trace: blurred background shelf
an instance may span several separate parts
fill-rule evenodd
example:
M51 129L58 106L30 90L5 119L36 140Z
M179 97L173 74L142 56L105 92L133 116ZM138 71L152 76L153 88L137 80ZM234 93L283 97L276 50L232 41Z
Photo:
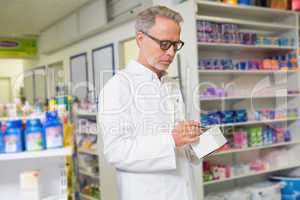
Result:
M0 154L0 161L16 160L33 159L43 158L60 157L71 156L72 154L72 149L70 148L62 148L58 149L50 149L41 151L29 152L12 153L8 154Z
M219 152L212 154L211 153L211 157L215 156L219 156L231 154L236 153L241 153L245 152L258 150L271 148L278 147L282 147L291 145L300 144L300 140L298 141L282 142L273 144L265 145L254 147L245 148L237 149L232 149L225 151Z
M79 147L78 152L81 153L93 155L97 155L96 156L98 155L97 150L90 149L80 148Z
M100 200L100 198L98 199L91 196L90 196L80 193L80 197L84 200Z
M267 74L265 75L272 74L291 74L299 72L299 70L198 70L199 74L208 74L217 75L215 74L222 75L227 75L225 74L232 75L234 74L239 75L258 75L263 74L261 75Z
M216 180L207 182L204 183L204 186L206 186L220 183L224 183L235 180L240 179L246 178L248 177L261 175L266 174L283 170L291 169L295 168L300 167L300 163L296 164L293 164L280 167L263 171L259 172L255 172L243 175L235 176L220 180Z
M244 122L232 123L222 124L218 124L206 126L207 128L211 128L216 126L218 127L222 127L239 126L244 126L258 124L268 124L280 122L284 122L295 121L300 119L299 117L293 117L291 118L274 119L272 120L264 120L256 121L256 120Z
M218 43L202 42L198 42L198 49L202 50L206 50L225 51L243 51L241 50L254 51L256 52L261 51L291 51L296 50L296 48L291 46L287 46L267 45L246 45L240 44L222 43Z

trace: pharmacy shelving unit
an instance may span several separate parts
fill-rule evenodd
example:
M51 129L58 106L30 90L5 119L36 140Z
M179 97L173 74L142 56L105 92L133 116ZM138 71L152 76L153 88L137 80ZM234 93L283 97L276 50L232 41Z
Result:
M73 153L72 152L71 148L67 147L66 148L52 149L40 151L26 152L14 153L0 154L0 161L9 161L24 160L33 159L46 158L44 159L59 157L69 156Z
M279 171L293 169L298 168L300 167L300 163L290 163L288 164L284 164L283 166L279 167L271 168L263 171L255 172L250 173L236 176L231 177L226 179L216 180L204 183L203 185L206 186L213 185L216 187L215 185L219 183L227 183L230 181L238 180L239 179L248 178L256 176L264 175Z
M90 196L84 194L80 194L80 198L82 199L89 200L97 200L97 199Z
M0 193L1 199L5 200L16 199L21 199L20 195L20 174L24 172L33 171L39 170L40 174L41 199L51 197L55 197L56 199L67 200L67 182L66 167L66 162L65 158L72 155L72 147L64 147L66 148L50 149L41 151L27 152L14 153L0 154L0 168L1 172L0 185ZM20 119L26 121L27 117L14 118L6 117L2 117L0 120L1 122L14 119ZM42 116L38 117L41 118Z
M91 120L97 123L97 113L93 112L81 111L81 110L77 112L77 113L75 121L76 121L76 140L75 138L76 144L77 154L76 154L78 166L76 170L77 172L77 178L82 177L80 178L84 178L87 180L92 183L96 182L99 186L99 189L101 192L100 187L100 170L99 171L98 173L92 173L88 171L87 170L84 166L80 165L79 160L80 159L85 156L91 157L97 161L98 169L100 169L99 163L99 153L97 149L89 149L84 148L79 146L78 143L78 139L80 136L85 137L91 135L97 137L97 144L98 142L98 134L97 129L93 130L85 129L81 127L80 126L80 120ZM97 198L82 193L82 189L79 184L77 187L79 194L79 196L80 200L97 200ZM99 146L97 145L96 144L96 148Z
M221 70L199 70L197 71L201 74L221 75L227 74L231 74L238 75L236 74L243 75L255 75L272 74L292 74L298 72L298 70L287 70L289 71L281 70L262 70L264 71L256 70L225 70L227 71Z
M54 196L58 199L67 200L67 181L65 163L65 157L72 155L72 148L59 148L61 149L56 149L33 152L28 152L5 154L0 154L0 168L1 172L0 187L0 193L1 199L5 200L16 199L20 199L20 174L27 171L31 171L38 170L40 174L41 197L42 199L47 197Z
M267 107L277 109L299 108L300 102L299 94L288 94L288 90L300 90L299 70L253 70L249 71L235 70L198 70L199 59L208 58L230 58L234 60L242 60L261 59L270 55L286 54L293 51L298 53L297 60L299 65L299 22L300 16L296 12L251 6L233 5L210 1L200 0L190 0L177 5L176 9L182 14L184 21L182 25L182 39L185 43L185 47L179 52L177 57L182 89L186 106L187 119L199 119L201 112L243 108L247 110L249 121L241 123L222 124L218 125L221 129L255 126L262 126L277 123L290 130L292 135L292 141L264 146L253 147L216 153L206 158L217 163L230 163L259 157L261 151L272 151L281 148L290 149L300 147L299 117L277 119L273 120L255 121L254 110ZM296 45L283 47L262 45L248 45L220 43L197 42L197 20L219 23L229 23L238 25L240 30L280 36L290 36L295 38ZM194 166L194 174L196 179L197 199L203 200L208 193L231 189L241 185L248 185L268 178L271 174L288 171L300 167L300 158L279 166L274 166L263 171L235 176L222 180L204 182L202 165ZM199 92L204 90L206 86L213 86L227 89L228 97L220 97L206 98L200 97Z
M92 156L98 160L99 173L97 174L87 172L79 166L78 172L77 174L81 176L85 176L91 179L98 180L101 193L101 200L105 200L107 199L114 200L118 199L116 176L115 169L110 165L108 163L105 159L103 153L103 141L101 135L101 131L99 128L99 122L97 118L97 112L88 112L78 111L76 118L76 124L81 119L91 119L96 120L97 124L96 130L88 131L80 129L80 127L76 126L76 134L95 135L97 136L97 146L96 144L97 149L89 150L82 148L77 148L77 156L84 155L88 155ZM79 196L81 200L97 200L96 198L80 193Z

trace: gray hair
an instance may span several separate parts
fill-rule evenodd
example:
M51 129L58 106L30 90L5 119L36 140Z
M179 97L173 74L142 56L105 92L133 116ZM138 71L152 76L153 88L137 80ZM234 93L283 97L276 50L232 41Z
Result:
M138 14L135 25L135 29L136 33L139 32L146 32L155 24L155 20L156 16L158 16L165 17L174 21L179 24L183 20L180 14L177 12L167 7L163 6L153 6L142 11Z

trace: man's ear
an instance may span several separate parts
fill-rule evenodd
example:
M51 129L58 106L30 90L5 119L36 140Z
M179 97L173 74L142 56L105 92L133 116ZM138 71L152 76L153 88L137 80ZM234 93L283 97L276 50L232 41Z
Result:
M136 35L136 41L139 48L143 39L144 35L142 32L137 32Z

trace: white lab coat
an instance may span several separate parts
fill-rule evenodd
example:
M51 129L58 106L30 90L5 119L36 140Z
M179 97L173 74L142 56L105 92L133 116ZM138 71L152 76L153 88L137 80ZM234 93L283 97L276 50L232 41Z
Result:
M99 122L102 129L104 145L104 154L108 162L116 168L117 172L117 176L118 188L120 200L196 200L194 178L191 161L197 161L192 158L188 148L176 148L171 133L176 121L183 120L183 109L184 107L179 87L170 86L170 79L165 75L160 81L155 73L136 61L131 61L126 69L122 70L109 80L101 92L99 100Z

